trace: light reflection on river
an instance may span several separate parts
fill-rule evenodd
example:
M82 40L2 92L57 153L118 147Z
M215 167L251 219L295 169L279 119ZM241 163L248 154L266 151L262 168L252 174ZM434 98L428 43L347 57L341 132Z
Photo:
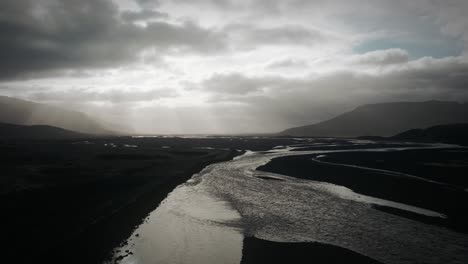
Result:
M125 250L132 253L123 258L121 263L239 263L242 256L242 240L244 235L251 235L273 241L294 242L315 241L343 247L386 263L468 263L467 236L442 227L434 226L382 212L372 207L371 203L380 203L430 215L438 216L438 213L357 194L346 188L335 185L293 178L282 175L255 171L255 169L276 157L316 153L328 153L337 151L312 151L290 152L288 147L265 153L250 152L232 161L211 165L190 180L173 191L165 200L134 233L128 241L128 245L121 248L115 257L126 255ZM277 178L282 181L261 179L257 176Z
M192 263L196 264L223 263L240 263L243 235L237 226L239 226L240 216L235 210L230 209L226 202L211 197L201 189L200 185L189 182L175 189L132 235L128 241L128 245L122 247L116 256L125 256L120 263L136 264L145 263Z

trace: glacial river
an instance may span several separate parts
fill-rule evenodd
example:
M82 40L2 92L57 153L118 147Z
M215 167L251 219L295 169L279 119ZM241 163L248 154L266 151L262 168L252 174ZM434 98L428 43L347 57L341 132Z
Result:
M281 148L268 152L249 152L231 161L210 165L187 182L177 187L127 240L128 244L114 251L114 260L126 264L145 264L154 263L181 264L240 263L242 256L242 245L244 236L253 236L266 240L282 242L320 242L345 248L385 263L468 263L468 236L443 227L426 224L380 211L372 207L373 204L388 206L432 217L445 217L442 213L359 194L345 187L332 184L294 178L277 174L255 171L256 168L269 162L272 158L290 155L324 154L337 151L290 151L291 148ZM277 180L265 180L272 177Z

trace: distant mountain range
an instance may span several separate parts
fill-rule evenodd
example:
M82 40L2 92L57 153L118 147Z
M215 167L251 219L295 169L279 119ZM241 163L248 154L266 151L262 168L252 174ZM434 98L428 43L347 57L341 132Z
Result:
M424 129L433 126L448 124L463 123L468 123L468 103L463 103L440 101L427 101L425 102L402 102L371 104L360 106L353 110L326 121L311 125L288 129L280 133L281 135L300 136L350 137L369 136L378 136L387 137L395 135L411 129Z
M19 125L0 123L0 140L20 139L31 140L38 140L61 139L69 139L88 138L92 135L80 133L56 127L49 126L45 125L37 125L29 126Z
M468 103L463 103L439 101L427 101L425 102L404 102L371 104L360 106L353 110L326 121L311 125L288 129L280 133L281 135L315 137L361 137L365 136L382 137L393 140L429 142L464 143L468 133ZM8 139L14 138L21 139L52 139L81 138L93 135L117 135L116 131L83 113L9 97L0 96L0 137Z
M100 122L83 113L64 109L52 106L4 96L0 96L0 123L4 123L29 126L32 125L41 125L52 126L82 133L105 135L103 134L115 134L116 132L111 128L104 125Z

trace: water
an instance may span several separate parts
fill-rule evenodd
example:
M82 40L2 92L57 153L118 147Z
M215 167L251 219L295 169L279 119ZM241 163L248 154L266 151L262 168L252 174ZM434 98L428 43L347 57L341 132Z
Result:
M127 245L119 249L120 251L116 256L125 256L121 262L130 264L145 263L228 263L239 263L241 255L243 234L239 228L240 216L236 211L231 209L226 202L212 197L203 191L202 185L192 180L175 189L156 210L152 212L142 225L138 227L129 239Z
M134 233L128 240L128 245L120 249L120 253L116 253L115 257L126 255L125 250L133 253L121 259L121 263L239 263L242 256L242 240L245 235L254 236L272 241L295 242L315 241L343 247L386 263L468 263L468 239L466 235L441 227L426 224L386 213L373 208L372 204L384 205L436 217L445 217L439 213L403 204L358 194L347 188L331 184L293 178L282 175L255 171L257 167L267 163L273 158L290 155L337 152L335 151L316 151L290 152L290 148L278 149L268 153L260 153L250 152L231 161L211 165L186 183L176 188ZM259 176L280 179L281 181L260 179Z

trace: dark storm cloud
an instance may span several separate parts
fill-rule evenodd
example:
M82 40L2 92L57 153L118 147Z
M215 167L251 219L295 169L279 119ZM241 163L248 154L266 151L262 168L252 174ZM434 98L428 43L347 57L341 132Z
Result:
M125 11L121 13L121 18L126 21L128 22L141 21L153 19L162 19L160 18L166 19L170 16L166 13L153 10L142 10L140 11Z
M44 72L56 69L115 66L136 58L139 52L148 47L153 47L162 52L198 52L205 53L218 52L224 48L224 34L203 28L192 22L184 22L180 24L174 24L158 21L148 23L146 27L139 26L120 18L118 9L112 2L105 0L68 0L64 1L54 0L18 0L0 2L0 56L0 78L10 78L21 77L30 73ZM165 15L155 13L151 11L143 11L139 13L124 13L123 16L130 20L151 15Z
M160 5L160 0L136 0L137 3L141 6L145 8L145 7L154 8Z
M377 65L375 66L384 65L399 64L404 63L409 61L409 54L405 51L401 49L390 49L386 50L382 50L369 52L361 55L357 55L350 59L355 63L366 65Z
M308 67L308 63L306 61L298 59L294 59L288 58L290 59L286 59L274 61L268 64L266 67L270 69L274 69L291 68L304 68Z
M161 89L140 91L130 90L114 89L100 92L92 89L69 89L71 90L59 91L36 92L28 95L28 98L35 101L56 102L79 102L83 103L88 102L102 102L121 103L140 102L157 100L158 99L177 96L177 93L172 89Z
M325 41L331 37L327 36L319 30L309 29L296 25L286 25L271 27L261 27L245 24L232 24L223 29L229 33L234 42L249 48L265 45L291 45L310 46Z
M198 5L202 4L225 10L233 10L237 11L242 10L247 10L250 12L260 12L264 14L267 13L278 13L284 6L295 5L302 5L312 1L306 0L294 0L290 1L278 0L162 0L159 2L172 2L180 4L194 5Z
M440 59L424 58L419 60L406 63L393 70L378 74L359 73L350 71L340 71L327 74L319 77L285 78L274 76L251 77L236 73L226 74L217 74L203 82L203 86L212 92L212 103L231 102L249 106L250 112L259 114L258 118L273 118L277 125L285 127L318 121L328 118L357 106L371 102L406 101L415 101L436 99L445 100L468 101L468 61L460 58L452 58Z
M287 18L287 21L292 21L300 17L305 18L306 25L314 25L313 19L321 17L325 18L325 24L339 24L357 32L365 33L383 31L390 33L389 44L379 48L401 47L420 55L418 57L442 54L438 57L460 54L458 44L454 45L453 39L445 39L448 35L464 43L464 48L468 51L468 18L466 14L468 10L468 1L464 0L437 1L431 0L398 1L378 0L353 0L349 1L335 0L207 0L160 0L166 2L176 3L196 8L202 5L227 14L238 12L247 18L263 20L269 19L273 21ZM392 32L404 33L397 38L390 37Z
M222 74L216 74L203 82L202 86L216 94L246 95L250 93L261 92L267 96L277 96L290 93L294 96L299 95L295 92L308 93L312 96L316 94L322 97L332 97L341 100L348 100L350 95L364 95L381 96L391 95L404 97L415 92L420 93L422 97L432 93L444 98L457 97L462 100L468 100L468 60L457 57L441 59L425 58L403 64L396 68L378 74L372 73L362 73L350 71L337 71L318 77L289 78L274 76L265 76L249 77L238 73Z

